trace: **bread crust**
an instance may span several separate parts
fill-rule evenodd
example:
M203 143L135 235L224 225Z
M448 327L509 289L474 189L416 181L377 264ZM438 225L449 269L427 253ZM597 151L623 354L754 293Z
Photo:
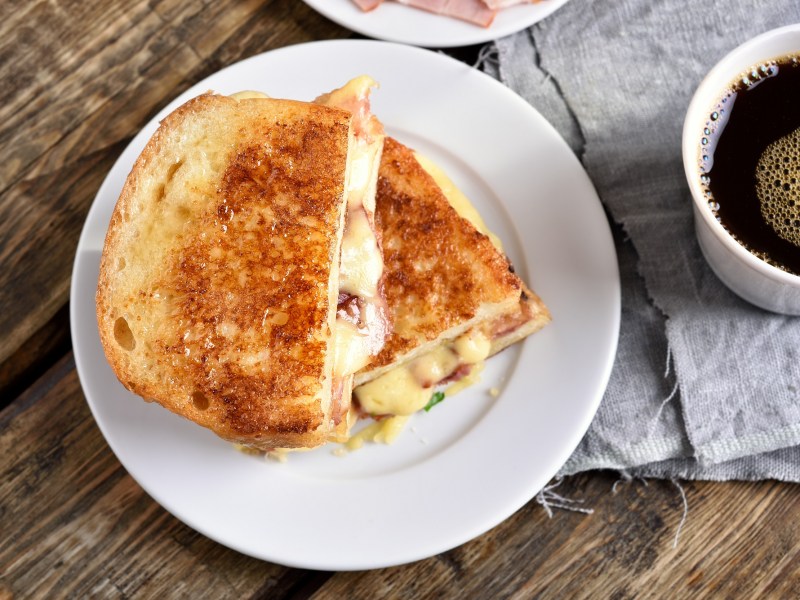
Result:
M113 369L126 388L212 430L224 439L256 448L311 447L324 443L333 426L330 411L332 365L328 350L338 291L338 259L344 216L348 150L352 141L350 113L302 102L257 98L241 100L206 93L191 100L166 117L134 165L113 213L103 252L97 294L97 316L102 344Z
M552 318L549 310L540 298L523 283L523 289L518 306L512 311L496 318L487 325L487 334L491 341L490 356L494 355L511 345L538 331L550 322Z

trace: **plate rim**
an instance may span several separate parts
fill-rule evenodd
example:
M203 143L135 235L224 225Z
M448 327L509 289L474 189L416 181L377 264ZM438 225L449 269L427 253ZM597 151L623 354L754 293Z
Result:
M360 34L379 40L408 44L429 48L450 48L485 43L510 35L542 21L570 0L544 0L526 5L516 5L501 10L493 24L487 28L406 6L383 5L371 12L362 12L349 0L322 0L303 0L310 8L339 25ZM414 24L430 25L437 28L435 37L417 28L413 29ZM387 17L382 11L391 11Z
M409 553L400 560L351 563L346 561L314 564L288 560L267 552L254 552L253 549L221 537L202 523L198 523L176 513L170 502L163 499L162 495L143 484L122 460L86 390L87 367L83 363L81 334L75 326L79 294L77 272L85 250L88 225L104 191L126 152L148 129L184 96L191 95L193 89L206 85L209 80L234 67L272 53L289 52L299 47L320 46L378 45L400 53L421 53L463 68L464 64L452 58L415 47L388 42L365 40L334 40L310 42L288 46L256 55L229 65L198 82L166 104L142 129L131 141L112 166L97 193L84 223L74 260L70 296L70 320L76 367L86 399L94 418L107 442L128 472L147 493L174 516L202 534L224 545L252 556L293 567L317 569L349 570L377 568L406 563L425 558L462 544L487 531L506 519L532 498L539 489L526 489L509 503L514 506L510 511L506 508L480 524L466 529L459 539L452 538L437 544L429 544L425 550ZM610 327L613 331L601 369L602 374L589 409L583 413L579 425L571 433L570 442L562 447L555 459L551 458L550 462L558 462L558 467L565 462L587 430L596 412L608 383L616 352L621 314L621 292L617 259L609 224L606 220L605 236L610 245L616 275L614 297L609 300L612 306ZM505 86L487 75L477 72L484 83L502 91L508 101L515 102L536 117L539 126L545 126L569 150L563 139L552 126L528 103ZM568 155L591 188L601 213L602 205L587 174L570 150ZM546 478L545 483L557 472L557 468Z

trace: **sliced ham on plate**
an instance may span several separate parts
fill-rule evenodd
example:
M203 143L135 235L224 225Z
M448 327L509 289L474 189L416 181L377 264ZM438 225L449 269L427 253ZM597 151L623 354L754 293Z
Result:
M456 18L485 27L491 25L497 11L514 5L538 2L540 0L395 0L400 3L412 7L425 10L433 13ZM380 5L384 0L352 0L364 11L371 11Z
M487 28L492 22L495 16L495 11L487 7L485 3L480 0L397 0L403 4L435 13L456 18L470 22Z
M497 10L509 7L514 5L521 4L534 3L540 0L482 0L490 9Z

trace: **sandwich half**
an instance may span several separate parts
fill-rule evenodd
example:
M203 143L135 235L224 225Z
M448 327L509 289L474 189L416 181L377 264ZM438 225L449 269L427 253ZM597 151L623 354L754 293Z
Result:
M371 364L356 374L354 394L362 412L375 416L390 415L398 416L409 415L425 407L437 386L463 378L480 367L483 360L540 329L550 321L550 313L539 297L527 287L469 202L435 166L395 140L387 138L384 145L376 201L376 220L383 244L385 291L394 329L382 350Z
M97 315L101 340L109 362L121 382L131 391L209 429L226 440L257 449L313 447L324 443L341 427L349 406L353 372L365 364L382 346L388 326L350 328L340 317L340 271L358 270L341 255L347 228L349 197L370 194L353 184L358 135L352 112L331 106L243 95L237 98L207 93L184 104L166 117L135 163L113 213L102 256L97 294ZM355 319L381 308L364 308L362 297Z

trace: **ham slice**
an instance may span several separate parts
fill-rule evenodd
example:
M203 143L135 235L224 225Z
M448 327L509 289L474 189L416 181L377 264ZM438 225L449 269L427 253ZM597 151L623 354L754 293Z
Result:
M396 0L401 3L412 7L425 10L433 13L456 18L485 27L490 26L495 16L495 11L489 8L480 0Z
M354 0L355 4L363 11L367 12L373 10L379 6L382 2L382 0Z
M540 0L483 0L483 3L487 5L487 7L493 10L497 10L509 7L514 5L521 4L534 3Z
M493 21L496 11L513 5L538 2L540 0L395 0L402 4L437 14L460 19L484 27L489 27ZM352 0L364 12L375 10L384 0Z

